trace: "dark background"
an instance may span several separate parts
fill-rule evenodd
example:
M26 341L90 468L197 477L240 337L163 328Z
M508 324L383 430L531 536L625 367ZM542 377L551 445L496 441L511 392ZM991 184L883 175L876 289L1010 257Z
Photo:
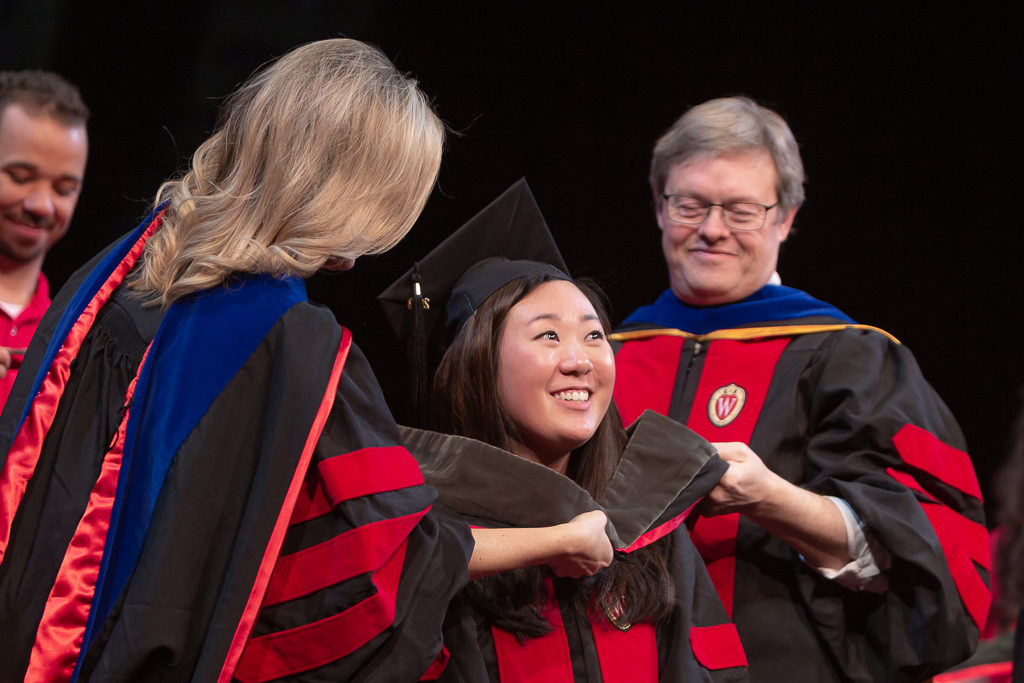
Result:
M311 297L330 306L357 337L401 418L404 362L374 300L377 293L439 241L519 177L526 176L574 274L597 277L609 292L615 321L668 286L645 177L652 143L685 109L712 97L744 93L782 113L797 134L809 179L806 202L780 260L782 280L839 306L858 321L883 327L906 343L961 422L985 490L1004 455L1024 373L1017 337L1024 301L1019 282L1024 210L1021 173L1021 3L861 3L836 10L819 3L585 3L268 1L76 2L69 0L1 0L0 5L0 68L49 68L78 83L92 112L90 157L85 188L70 234L50 254L45 269L55 287L102 245L136 225L160 181L180 168L212 128L218 103L258 65L305 41L344 35L379 45L401 69L417 77L451 130L438 187L411 236L385 256L363 258L351 273L316 276L310 286Z

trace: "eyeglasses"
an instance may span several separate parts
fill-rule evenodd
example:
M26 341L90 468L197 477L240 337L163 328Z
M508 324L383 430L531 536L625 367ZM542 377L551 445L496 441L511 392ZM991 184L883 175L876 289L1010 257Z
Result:
M769 205L750 202L736 201L721 203L709 202L697 197L678 194L664 194L669 219L677 223L688 225L698 225L704 222L710 214L711 208L716 206L721 208L725 225L732 230L741 231L756 231L764 226L768 211L778 206L779 202Z

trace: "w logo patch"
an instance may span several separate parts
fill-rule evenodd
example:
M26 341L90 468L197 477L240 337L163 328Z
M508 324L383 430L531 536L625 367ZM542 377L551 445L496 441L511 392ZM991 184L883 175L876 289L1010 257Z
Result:
M723 427L733 421L741 411L746 401L746 391L735 383L731 383L714 391L709 399L708 408L708 416L712 424L718 427Z

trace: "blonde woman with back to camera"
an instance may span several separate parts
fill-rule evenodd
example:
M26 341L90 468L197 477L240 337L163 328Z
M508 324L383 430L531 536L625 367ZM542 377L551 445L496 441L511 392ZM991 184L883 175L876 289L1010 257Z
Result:
M189 172L159 188L152 212L136 230L95 257L62 289L28 352L15 393L21 403L6 413L0 489L0 620L6 627L0 650L0 680L414 680L445 665L439 624L448 600L471 575L548 562L569 576L591 573L610 562L611 550L600 512L546 529L470 532L468 525L437 521L429 511L435 495L405 450L367 361L329 311L307 301L303 280L322 268L348 270L359 256L388 250L408 232L428 198L439 168L444 129L422 92L377 49L354 40L332 39L301 46L255 74L227 100L217 130L196 151Z

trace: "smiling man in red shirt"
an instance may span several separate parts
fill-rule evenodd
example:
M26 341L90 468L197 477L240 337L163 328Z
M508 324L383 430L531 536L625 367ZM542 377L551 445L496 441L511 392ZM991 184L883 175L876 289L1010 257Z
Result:
M88 148L86 128L88 111L75 87L56 74L42 71L0 71L0 407L5 402L16 375L23 353L50 302L48 282L41 271L46 252L66 234L82 187Z

